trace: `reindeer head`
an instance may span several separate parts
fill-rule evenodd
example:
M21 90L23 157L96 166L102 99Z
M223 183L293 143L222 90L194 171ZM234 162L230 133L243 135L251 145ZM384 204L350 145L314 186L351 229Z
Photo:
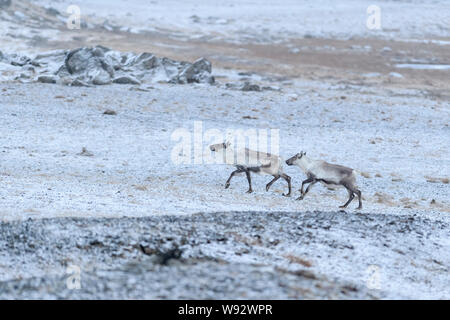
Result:
M229 147L232 144L229 142L224 142L222 143L214 144L209 147L211 151L216 152L223 150Z
M286 159L286 164L290 166L294 164L304 156L306 155L306 152L300 151L302 152L298 153L292 157L287 160Z

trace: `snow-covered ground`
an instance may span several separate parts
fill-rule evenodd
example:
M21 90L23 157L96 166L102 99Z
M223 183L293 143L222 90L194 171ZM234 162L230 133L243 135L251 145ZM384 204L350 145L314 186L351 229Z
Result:
M270 177L254 176L254 194L245 194L247 181L244 177L235 177L229 190L222 187L233 168L210 164L175 164L171 158L177 142L170 138L177 129L187 128L194 143L194 120L202 123L204 133L210 129L219 129L225 139L226 128L260 129L271 128L280 130L280 154L286 159L304 149L312 157L346 165L364 172L371 178L359 177L364 199L364 208L369 211L389 209L389 213L422 212L431 215L449 211L449 185L447 180L450 170L448 105L423 98L416 92L395 93L385 97L376 92L361 93L362 89L309 83L298 86L291 94L272 91L244 92L199 85L155 85L145 93L118 85L90 88L81 88L42 84L2 85L2 107L0 139L2 148L2 181L5 187L0 190L3 201L1 216L5 220L33 217L54 217L72 215L113 216L179 213L231 210L334 210L346 199L346 192L329 192L317 184L303 202L279 195L287 188L280 179L269 193L263 188ZM298 168L286 167L284 171L293 177L294 188L298 189L305 175ZM84 147L93 153L92 157L78 155ZM118 115L103 115L106 109L114 109ZM206 150L209 144L206 137L202 148ZM436 183L426 182L436 178Z
M116 85L91 88L78 88L47 84L0 84L2 95L1 137L2 155L1 180L2 220L8 221L55 217L147 217L173 215L175 219L200 212L219 218L222 212L237 212L256 223L266 220L259 216L281 211L294 216L311 228L313 245L305 239L289 240L280 232L274 260L267 260L267 253L231 255L221 245L204 248L210 256L238 263L266 263L273 266L281 254L299 256L315 262L306 269L340 283L365 287L369 268L382 268L382 289L375 290L374 298L448 298L449 232L449 172L448 105L430 100L416 92L401 92L383 96L375 91L363 93L361 88L343 88L308 82L307 86L299 83L294 93L237 91L200 85L156 85L137 92L134 87ZM201 121L205 131L214 128L225 132L227 128L280 128L281 155L287 157L306 149L310 156L344 164L360 170L369 178L359 177L364 209L358 214L353 202L345 213L336 208L346 200L346 191L330 191L318 185L301 201L281 196L286 187L285 182L277 182L268 193L264 190L269 177L253 177L253 194L246 194L247 185L244 177L235 177L229 189L224 190L224 183L232 169L222 165L200 164L176 165L170 157L177 142L171 139L172 132L183 127L193 133L194 121ZM6 280L27 274L50 276L66 264L41 269L31 262L18 270L4 262ZM319 230L325 227L325 238L318 237L312 212L332 212L333 220L321 219ZM288 167L285 171L292 176L295 194L305 176L296 168ZM386 229L389 221L399 229L383 238L366 228ZM413 235L406 241L403 232L412 228L404 223L416 220ZM335 247L351 247L352 259ZM86 268L83 258L71 253L72 258ZM117 115L102 114L107 109L115 110ZM40 258L53 265L54 261L44 255ZM227 226L222 232L240 231ZM359 292L358 297L369 298L368 293ZM274 297L287 297L275 290ZM86 297L108 297L98 293ZM83 147L92 154L81 153ZM54 278L51 285L60 286ZM436 269L428 264L436 261ZM358 222L361 216L368 222ZM221 297L233 297L231 292ZM117 296L127 295L119 290ZM262 296L271 295L266 290Z

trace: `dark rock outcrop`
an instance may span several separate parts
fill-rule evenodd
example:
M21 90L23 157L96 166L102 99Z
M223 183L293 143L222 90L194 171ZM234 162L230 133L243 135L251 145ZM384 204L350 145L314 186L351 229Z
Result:
M31 65L36 68L36 81L48 83L61 83L73 86L118 84L135 84L161 82L180 84L193 83L201 83L214 84L214 78L211 74L212 67L208 60L201 58L193 63L182 61L176 61L165 57L160 58L150 53L143 53L139 54L118 52L102 46L84 47L68 51L60 50L37 55L34 59L16 54L3 56L0 52L0 59L11 65L24 68Z
M10 0L0 0L0 9L4 9L9 7L11 5L12 1Z

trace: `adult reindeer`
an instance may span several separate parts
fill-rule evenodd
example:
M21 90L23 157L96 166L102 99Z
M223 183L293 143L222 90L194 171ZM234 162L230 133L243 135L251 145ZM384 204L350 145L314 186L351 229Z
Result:
M263 175L271 175L274 177L266 186L266 192L270 189L271 185L280 178L283 178L288 184L288 193L282 196L291 196L291 178L287 175L283 173L282 160L279 156L263 152L255 151L247 148L237 149L235 158L234 152L226 152L232 150L232 146L230 142L223 142L225 143L214 144L210 146L210 150L214 152L223 152L225 163L236 167L236 170L232 172L226 182L225 186L226 190L230 185L231 180L234 175L242 173L246 174L249 186L247 193L253 192L251 182L251 172ZM226 156L227 154L232 156Z
M303 181L300 191L302 195L296 199L301 201L315 183L320 182L329 185L342 185L348 190L349 198L347 202L339 208L345 208L349 205L356 195L358 196L359 204L358 209L362 209L361 191L357 188L355 170L339 165L331 164L321 160L315 160L306 156L306 152L300 152L287 160L286 164L290 166L295 165L299 166L304 171L307 176L307 179ZM306 183L310 183L304 193L303 188Z

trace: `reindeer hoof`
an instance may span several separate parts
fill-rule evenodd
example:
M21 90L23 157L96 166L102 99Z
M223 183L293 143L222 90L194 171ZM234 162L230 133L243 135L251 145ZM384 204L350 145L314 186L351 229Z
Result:
M270 186L266 186L266 192L269 191Z
M283 193L282 195L286 197L290 197L292 195L289 193L287 194Z
M362 209L362 206L359 206L355 209L360 210Z
M252 193L254 191L250 189L251 190L249 190L245 193Z
M339 208L344 209L347 207L343 205L341 206L339 206Z
M229 188L230 184L231 183L226 183L225 185L225 189Z
M296 198L296 200L303 200L303 196L299 196L301 197Z

